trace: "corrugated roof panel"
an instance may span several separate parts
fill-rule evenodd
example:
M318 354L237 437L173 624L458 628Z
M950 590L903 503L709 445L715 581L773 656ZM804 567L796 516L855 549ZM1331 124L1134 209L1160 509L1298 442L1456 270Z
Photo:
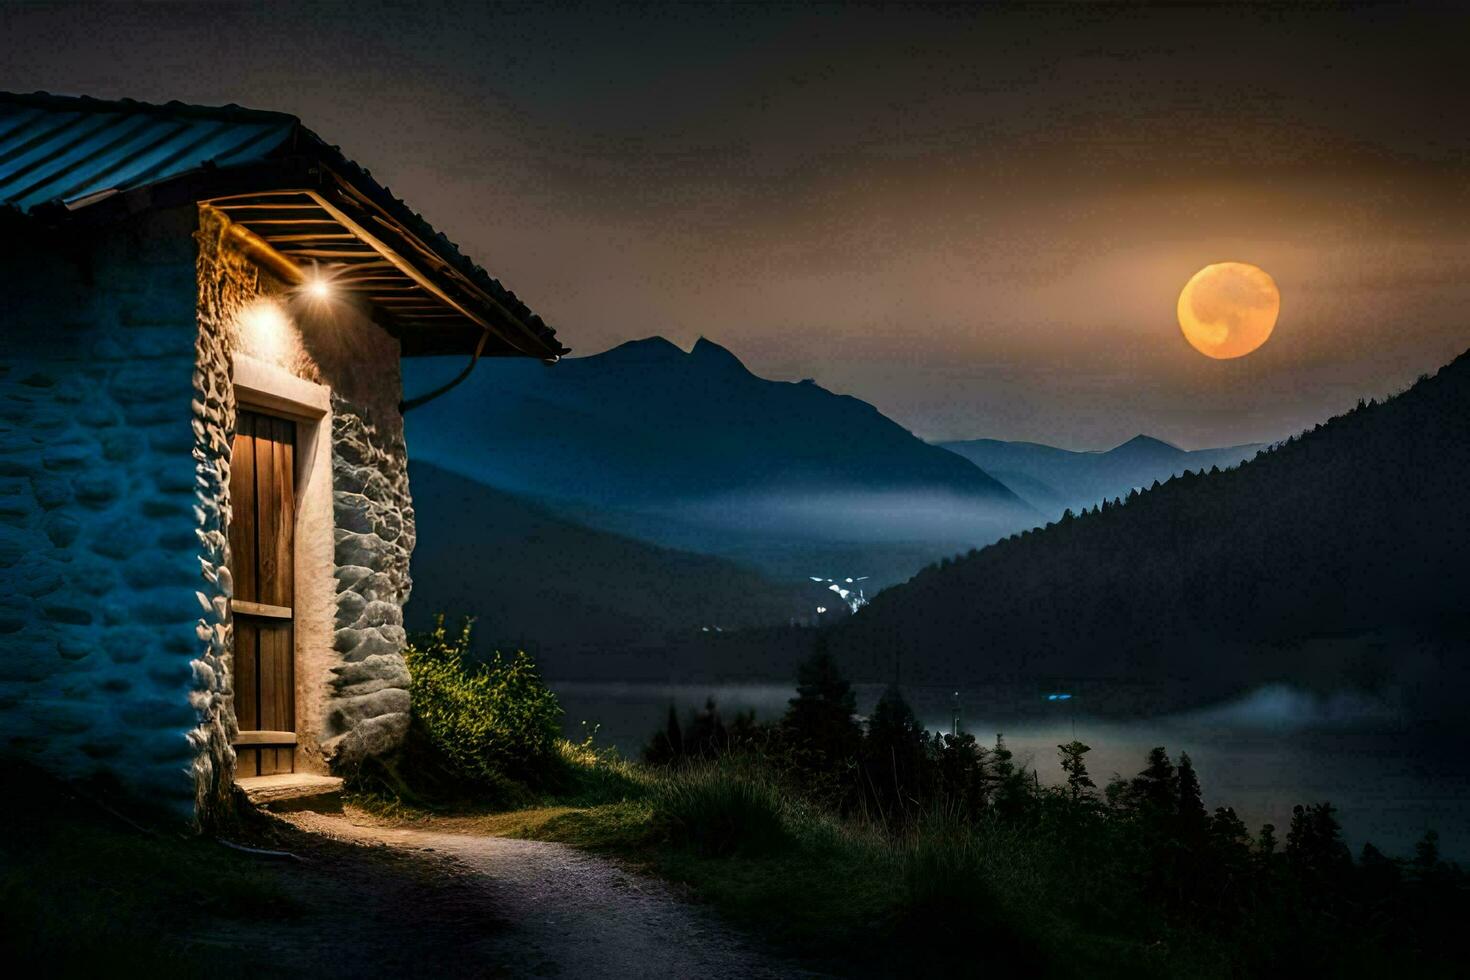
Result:
M188 173L206 166L232 166L257 162L290 138L298 123L284 114L271 119L214 117L199 114L95 111L89 112L49 111L22 104L0 102L0 203L28 212L48 202L66 203L111 189L124 190Z
M146 120L133 119L120 126L109 126L106 135L96 130L68 131L63 138L50 140L34 153L28 154L28 163L16 158L13 166L4 167L9 175L5 182L0 182L0 194L16 201L37 201L51 199L67 200L69 186L91 186L99 180L96 167L87 167L88 161L105 156L115 160L119 151L131 143L146 138Z

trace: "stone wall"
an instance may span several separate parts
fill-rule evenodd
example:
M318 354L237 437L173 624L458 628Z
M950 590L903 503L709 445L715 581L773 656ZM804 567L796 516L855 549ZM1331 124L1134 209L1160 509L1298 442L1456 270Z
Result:
M312 578L313 528L306 499L298 525L297 691L299 767L351 769L368 756L390 751L401 742L409 723L408 672L401 652L406 641L401 610L410 593L409 561L414 541L413 513L408 490L397 341L345 300L322 306L292 298L290 291L228 244L225 218L205 208L200 223L200 283L208 284L201 296L201 337L217 323L225 350L242 353L330 391L331 412L325 424L330 442L330 516L323 516L330 551L331 621L319 635L313 628ZM250 326L262 304L269 304L274 329L268 337Z
M141 215L92 237L77 231L55 241L20 233L0 235L0 331L6 352L0 363L0 750L70 778L124 785L135 794L192 821L196 815L198 732L218 677L207 650L221 651L216 586L201 580L197 534L203 461L190 456L197 440L190 426L196 339L194 209Z
M381 427L373 421L375 413L336 395L333 399L333 467L338 596L335 647L344 662L335 668L334 699L328 717L329 739L325 747L339 765L354 766L367 756L382 754L400 745L409 725L409 675L401 652L406 641L402 611L410 592L409 563L414 540L413 513L408 493L406 458L401 419L395 404L389 424Z
M414 525L406 474L397 341L350 306L314 311L294 304L285 289L227 245L222 217L190 207L135 216L123 224L45 238L0 234L0 514L0 754L25 759L65 777L114 784L189 821L208 823L228 799L233 770L232 629L228 598L229 449L237 412L230 372L237 353L261 359L296 377L330 389L330 414L320 425L319 473L308 473L298 538L298 729L301 769L347 768L397 745L408 727L408 676L401 653ZM241 313L262 302L282 311L288 330L264 340L241 328Z

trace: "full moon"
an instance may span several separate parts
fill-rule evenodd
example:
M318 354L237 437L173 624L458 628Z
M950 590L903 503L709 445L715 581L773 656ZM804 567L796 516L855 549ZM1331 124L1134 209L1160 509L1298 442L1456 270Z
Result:
M1177 306L1178 321L1185 337L1198 351L1212 358L1228 359L1241 357L1259 348L1271 335L1280 312L1280 293L1272 277L1259 267L1247 263L1225 262L1205 266L1189 280L1180 294Z

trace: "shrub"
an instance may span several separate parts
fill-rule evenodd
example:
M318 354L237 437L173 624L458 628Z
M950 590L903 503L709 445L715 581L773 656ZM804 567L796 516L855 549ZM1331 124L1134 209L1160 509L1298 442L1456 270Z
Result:
M545 686L532 659L522 651L506 656L497 651L489 662L473 662L467 656L472 621L466 620L456 637L449 634L440 615L433 631L414 636L404 652L411 675L412 710L415 723L450 770L463 780L482 786L501 787L507 779L535 783L552 770L562 711L553 693Z
M669 770L653 787L652 800L656 818L664 825L672 842L709 857L772 855L790 844L787 795L759 766L741 759L726 757L720 760Z

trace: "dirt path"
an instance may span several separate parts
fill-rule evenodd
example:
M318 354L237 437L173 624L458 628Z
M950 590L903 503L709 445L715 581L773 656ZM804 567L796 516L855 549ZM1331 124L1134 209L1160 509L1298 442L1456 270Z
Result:
M505 973L524 976L638 978L667 977L734 978L804 977L814 975L771 956L712 917L708 911L679 901L662 882L624 870L605 860L559 844L408 828L359 825L340 815L302 813L289 815L292 823L306 831L348 841L385 845L401 851L421 851L452 860L470 874L495 904L497 924L493 931L459 937L465 976Z

